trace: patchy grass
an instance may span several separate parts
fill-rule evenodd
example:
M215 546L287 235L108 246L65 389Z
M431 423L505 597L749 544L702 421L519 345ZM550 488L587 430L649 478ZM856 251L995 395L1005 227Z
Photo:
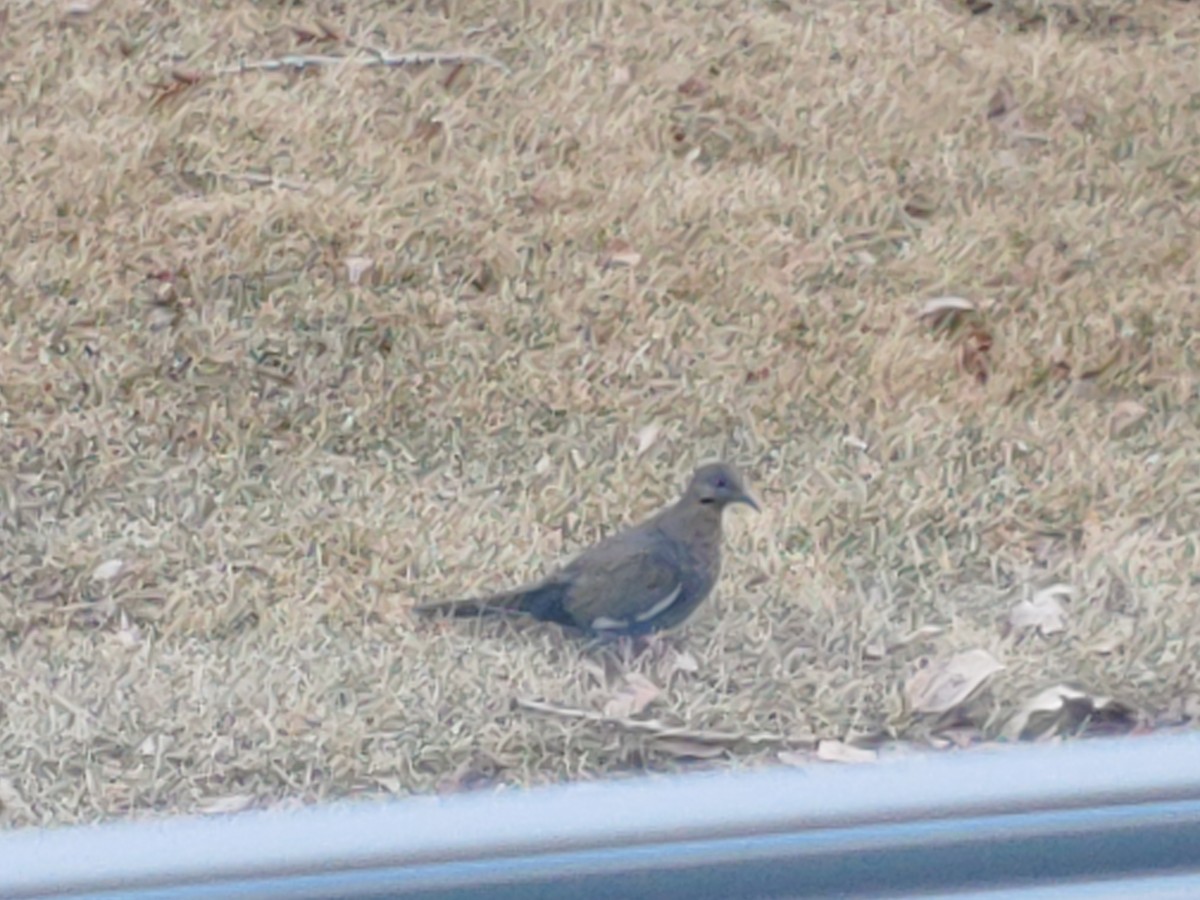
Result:
M8 225L0 289L0 822L19 825L672 768L697 755L746 764L805 753L815 740L874 742L995 739L1032 695L1063 682L1120 701L1142 728L1192 720L1200 666L1200 254L1200 26L1190 5L1173 1L961 4L956 2L557 3L289 4L96 3L91 10L14 0L0 29L0 214ZM694 463L716 456L743 466L765 512L730 516L726 573L715 595L661 654L589 647L543 625L417 621L412 602L511 584L674 497ZM905 707L914 674L979 649L1005 666L941 723ZM1062 630L1045 636L1009 623L1016 604L1054 583L1071 585ZM495 59L370 68L368 49L466 51ZM235 69L294 53L343 55L356 61L298 72ZM675 737L594 720L605 711L685 729ZM919 317L927 301L950 296L970 308ZM539 703L588 713L576 719L539 710Z

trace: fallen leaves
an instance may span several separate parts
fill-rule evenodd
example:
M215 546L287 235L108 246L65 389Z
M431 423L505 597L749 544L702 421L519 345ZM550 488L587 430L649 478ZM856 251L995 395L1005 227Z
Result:
M905 688L905 696L911 710L918 713L944 714L963 704L985 684L993 675L1004 669L1003 665L985 650L978 648L959 653L947 659L933 661L918 670L909 680Z
M647 678L636 672L629 672L624 675L614 695L608 700L603 709L605 716L616 718L625 718L641 714L649 705L661 695L661 689Z
M197 806L197 812L204 815L225 815L244 811L254 805L256 797L249 794L232 794L221 797L208 798L200 801Z
M599 262L600 268L606 270L614 268L634 268L642 261L642 256L628 241L618 238L609 242L601 256Z
M917 190L904 203L902 208L907 215L916 219L930 219L937 210L939 205L938 201L934 196Z
M155 92L151 105L157 107L163 104L170 98L181 94L190 88L208 80L211 76L207 73L192 69L175 68L170 71L168 80L156 82L151 85Z
M655 444L661 432L661 428L658 424L651 423L639 429L636 436L637 446L635 452L635 457L641 457Z
M777 760L786 765L796 767L807 767L815 761L851 765L875 762L879 757L878 751L853 745L837 739L823 739L818 741L814 751L790 749L778 751L776 755Z
M348 41L347 35L340 27L330 20L318 17L312 24L293 24L289 26L298 43L303 44L322 43L327 42L344 43Z
M836 740L822 740L818 742L815 756L819 760L827 762L857 764L875 761L878 757L877 751L866 748L862 748Z
M927 300L916 316L920 319L930 320L932 324L937 325L951 323L964 313L972 313L976 311L976 305L971 301L965 298L954 296L947 296Z
M1134 725L1133 708L1109 697L1092 695L1083 690L1063 684L1041 691L1023 703L1002 729L1002 735L1010 740L1043 740L1062 735L1072 735L1100 724L1126 731Z
M776 754L776 758L782 763L789 766L802 767L809 765L812 761L812 754L808 752L793 750L781 750Z
M1069 600L1074 595L1074 588L1066 584L1056 584L1035 593L1033 597L1021 601L1010 611L1009 622L1013 629L1020 631L1034 629L1043 636L1049 636L1066 631L1066 611L1060 598Z
M669 677L676 673L694 674L699 672L700 666L699 662L693 654L686 650L676 650L665 660L665 675Z
M990 355L994 342L991 333L981 326L977 325L969 329L959 346L959 367L962 372L981 384L985 383L990 377L992 367Z
M364 256L349 256L344 261L347 273L347 277L351 285L358 285L363 282L365 276L373 272L376 264L372 258Z
M76 18L81 18L90 14L99 8L103 4L104 0L72 0L65 5L64 10L65 14L69 17Z
M91 576L94 581L105 582L115 579L123 570L125 565L123 560L119 559L110 559L98 565L93 571Z

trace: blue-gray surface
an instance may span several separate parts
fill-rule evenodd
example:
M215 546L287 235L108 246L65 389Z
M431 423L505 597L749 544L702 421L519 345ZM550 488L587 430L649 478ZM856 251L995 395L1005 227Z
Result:
M584 898L669 897L1009 896L1200 896L1200 734L1118 739L899 758L868 765L661 777L453 796L61 829L18 831L0 835L0 897L278 898L339 897L540 898L576 894Z

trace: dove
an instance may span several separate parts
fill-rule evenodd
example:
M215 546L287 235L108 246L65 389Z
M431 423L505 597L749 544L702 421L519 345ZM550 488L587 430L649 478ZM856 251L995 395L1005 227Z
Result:
M419 613L470 616L510 613L522 614L596 635L641 636L672 628L686 620L711 593L720 575L722 551L722 514L729 505L744 504L758 511L758 504L748 492L738 471L728 463L712 463L696 468L681 498L644 522L617 533L587 549L563 567L540 580L488 596L426 603L415 607Z

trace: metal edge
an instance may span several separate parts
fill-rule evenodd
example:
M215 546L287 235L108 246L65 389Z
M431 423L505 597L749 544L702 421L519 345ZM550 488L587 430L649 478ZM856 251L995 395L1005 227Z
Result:
M36 896L241 879L295 878L341 870L394 869L597 850L858 828L864 826L1200 799L1200 733L1087 741L1058 746L1026 746L899 758L857 767L825 766L653 777L443 797L422 797L386 802L343 803L303 809L0 833L0 897Z

